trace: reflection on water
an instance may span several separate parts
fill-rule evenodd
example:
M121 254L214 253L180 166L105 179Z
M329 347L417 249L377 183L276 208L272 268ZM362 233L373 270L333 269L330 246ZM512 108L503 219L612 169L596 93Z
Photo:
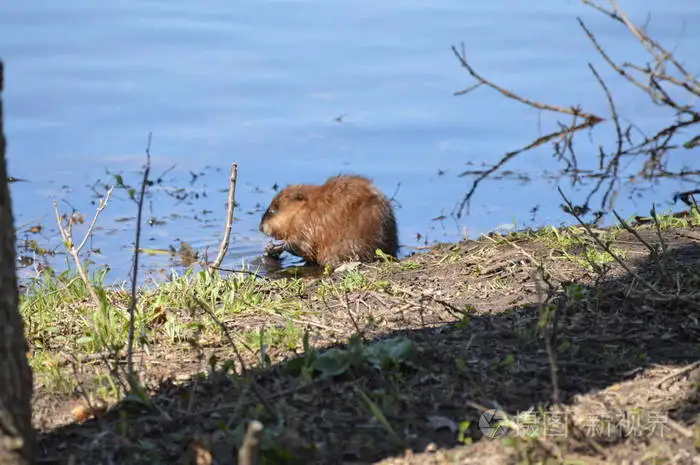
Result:
M180 247L192 247L194 263L213 258L223 234L229 163L239 162L235 232L224 266L258 268L265 239L257 229L258 219L277 189L291 183L320 183L338 172L357 172L372 178L387 195L395 197L401 244L412 246L479 235L507 222L527 226L571 221L561 210L553 174L562 168L547 145L514 160L506 167L515 175L483 182L472 200L469 215L457 220L450 215L474 179L458 174L491 166L504 154L558 128L559 117L521 106L482 88L464 97L453 94L473 84L449 48L463 42L471 63L488 78L533 100L580 106L589 113L608 115L608 101L586 65L593 62L612 90L620 117L645 132L671 117L607 68L575 20L580 15L615 60L644 61L646 51L626 30L579 2L562 0L478 2L439 0L431 2L308 1L210 2L206 5L178 0L102 2L71 0L55 3L3 2L0 6L0 55L6 63L5 108L9 174L28 181L11 184L19 239L31 241L34 249L60 246L52 202L56 198L60 212L70 214L74 208L91 220L98 195L119 176L127 186L139 186L148 132L153 132L152 164L153 185L145 204L142 247L156 252L142 255L143 278L178 268ZM646 24L655 38L667 44L695 73L700 37L689 26L700 22L700 4L694 0L667 2L636 0L621 3L635 22ZM128 279L133 251L136 210L128 188L116 190L85 249L91 261L112 266L112 279ZM653 200L660 211L672 207L672 193L694 187L672 180L633 186L617 198L620 214L647 213ZM595 164L599 144L615 133L611 125L601 125L577 143L581 163ZM686 150L671 159L675 167L696 166L697 150ZM46 258L46 264L64 266L65 254ZM43 263L36 255L34 264L22 272L30 275ZM570 196L584 198L565 183L560 183ZM628 176L637 167L623 165L622 176ZM81 239L87 226L78 224L75 235Z

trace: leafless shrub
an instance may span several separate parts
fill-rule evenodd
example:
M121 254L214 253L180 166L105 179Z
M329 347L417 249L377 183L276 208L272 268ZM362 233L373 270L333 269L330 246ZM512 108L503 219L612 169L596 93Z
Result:
M602 58L612 69L645 94L655 105L670 110L670 123L647 133L633 123L623 124L616 107L615 100L608 86L592 64L587 65L605 93L611 113L605 118L584 111L578 107L562 107L526 99L490 81L479 74L469 62L463 49L452 48L461 64L478 83L454 95L463 95L485 85L498 91L504 96L541 110L569 115L574 119L568 124L560 124L560 129L537 139L521 148L507 153L490 168L480 172L468 171L461 175L477 175L471 187L452 213L459 219L466 209L479 183L501 169L516 156L549 142L553 143L554 157L564 165L560 175L570 177L573 184L581 184L584 179L594 181L579 211L588 212L593 195L602 192L601 209L612 208L619 189L622 165L633 159L640 162L641 169L628 181L633 182L641 180L653 181L662 178L676 178L698 182L700 170L689 168L674 170L668 168L669 155L677 150L692 149L700 145L700 134L688 136L688 131L697 130L700 117L697 101L700 96L700 80L686 68L676 56L655 40L642 28L633 23L615 0L609 0L607 8L592 0L580 0L585 4L618 23L636 38L645 49L648 59L644 64L615 61L581 18L577 18L578 23ZM606 144L599 144L597 169L584 169L579 166L579 157L576 152L574 138L583 129L591 128L603 122L614 125L616 136L611 148L605 148Z

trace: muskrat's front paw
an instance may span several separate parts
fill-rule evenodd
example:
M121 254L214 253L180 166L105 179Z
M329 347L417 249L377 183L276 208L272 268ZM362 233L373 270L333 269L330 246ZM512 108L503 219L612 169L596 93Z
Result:
M279 258L279 257L285 250L285 245L284 241L271 241L266 243L264 249L264 254L271 257L275 258Z

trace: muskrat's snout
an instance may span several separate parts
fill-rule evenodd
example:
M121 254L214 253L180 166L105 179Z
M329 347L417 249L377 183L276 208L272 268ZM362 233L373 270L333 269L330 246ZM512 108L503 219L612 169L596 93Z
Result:
M267 236L269 236L269 229L266 222L264 216L259 225L259 230L264 234Z
M259 230L264 234L268 236L272 236L270 226L268 222L271 218L275 212L269 207L263 214L259 224Z
M267 209L264 214L263 214L259 223L259 230L265 234L265 223L269 215Z

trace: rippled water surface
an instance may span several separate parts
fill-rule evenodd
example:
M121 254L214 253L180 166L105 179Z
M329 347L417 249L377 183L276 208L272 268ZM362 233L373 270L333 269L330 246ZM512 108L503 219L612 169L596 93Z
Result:
M449 48L463 43L469 60L482 75L529 98L563 106L580 105L586 111L608 117L609 109L605 95L587 66L591 61L612 89L622 119L650 129L669 120L669 113L650 104L647 97L607 68L575 20L581 17L615 59L640 62L645 51L623 27L579 2L562 0L473 2L453 0L382 2L336 0L205 2L126 0L111 2L68 0L61 2L3 2L0 6L0 54L6 65L5 113L10 175L28 180L11 185L17 226L25 226L20 235L57 246L53 199L64 213L75 207L91 219L96 194L119 173L126 183L138 187L148 133L152 132L152 177L163 181L152 188L146 205L144 233L142 246L156 250L178 249L183 242L213 258L223 230L229 165L239 163L236 220L233 242L224 265L235 267L261 256L264 240L256 225L276 186L302 182L319 183L337 172L355 172L370 176L396 202L402 244L413 246L477 235L505 224L538 225L570 221L560 210L555 181L539 177L560 168L549 145L515 158L506 168L530 176L530 183L519 179L487 180L478 187L468 214L458 220L450 216L474 178L458 174L496 162L504 153L520 147L571 119L523 106L483 87L463 97L453 95L474 83ZM675 51L692 71L700 71L697 55L700 37L692 27L700 22L700 4L695 0L656 1L630 0L621 3L635 22L648 25L653 36ZM90 247L99 251L91 259L112 266L112 279L126 279L133 246L136 208L125 190L117 190L101 218ZM652 201L667 209L671 193L686 186L671 180L644 191L620 194L616 206L623 214L647 213ZM597 148L613 131L604 123L580 139L579 158L595 165ZM144 267L154 272L173 265L167 253L142 256ZM673 161L676 166L696 164L697 150L679 153ZM23 232L36 223L45 226L39 235ZM576 201L584 197L561 182Z

